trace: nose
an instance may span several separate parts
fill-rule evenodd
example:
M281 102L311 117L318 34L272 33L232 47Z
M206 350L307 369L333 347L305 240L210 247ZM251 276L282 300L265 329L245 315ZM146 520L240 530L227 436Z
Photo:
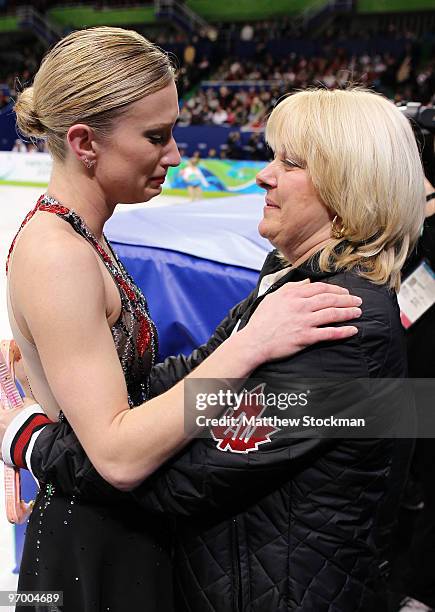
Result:
M276 187L277 183L276 175L275 175L273 162L270 162L267 166L257 173L256 178L256 184L260 187L267 190Z
M176 143L174 138L172 137L168 144L161 160L161 164L166 167L173 167L178 166L181 162L181 157Z

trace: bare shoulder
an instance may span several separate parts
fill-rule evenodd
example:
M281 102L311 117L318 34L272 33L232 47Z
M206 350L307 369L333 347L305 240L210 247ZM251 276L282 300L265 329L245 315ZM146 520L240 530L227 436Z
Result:
M23 271L28 278L32 272L43 273L47 271L55 274L63 271L68 272L73 268L87 266L90 271L94 268L98 269L97 261L94 251L84 238L78 235L69 224L54 215L43 214L35 217L29 225L24 227L14 250L13 273L20 275Z
M48 298L53 305L53 299L64 307L66 302L74 303L85 295L91 293L97 298L104 294L104 285L100 267L94 249L66 223L53 215L40 215L22 230L22 235L16 245L10 273L10 280L15 298L23 305L22 312L28 309L24 306L31 297L32 307Z

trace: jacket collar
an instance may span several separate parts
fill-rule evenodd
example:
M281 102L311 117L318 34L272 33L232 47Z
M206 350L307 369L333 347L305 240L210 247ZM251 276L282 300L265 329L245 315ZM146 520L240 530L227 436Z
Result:
M274 289L288 282L295 282L309 278L313 282L323 281L324 279L332 276L337 273L335 271L325 272L320 269L319 264L320 252L317 252L296 268L291 268L290 266L288 273L282 277L274 285ZM275 249L267 257L260 273L260 280L264 276L278 271L283 268L283 263L279 256L279 252Z
M288 282L296 282L309 278L311 282L323 281L327 278L333 276L337 272L325 272L320 270L319 263L320 251L296 268L289 268L288 273L283 276L275 283L261 296L257 297L241 317L240 324L238 329L242 329L246 324L254 311L265 296ZM267 257L260 273L259 282L265 275L274 273L283 268L283 263L278 254L278 250L273 250Z

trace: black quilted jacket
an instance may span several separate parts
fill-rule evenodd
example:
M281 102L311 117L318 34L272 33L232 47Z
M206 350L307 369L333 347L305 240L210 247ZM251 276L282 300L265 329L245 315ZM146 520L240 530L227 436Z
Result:
M260 445L257 451L242 454L220 451L214 439L198 439L162 468L133 493L146 511L176 515L174 563L178 610L193 612L281 612L285 611L326 612L386 611L384 578L387 572L388 545L412 447L406 440L382 439L332 439L324 437L285 438L272 436L271 442ZM390 378L406 376L406 359L397 303L394 294L352 273L327 274L317 271L315 259L281 278L277 285L307 277L344 286L363 299L363 316L358 320L359 334L343 342L325 343L312 346L292 358L264 365L252 375L279 390L299 377L333 378L338 375L353 378ZM71 432L61 424L47 427L38 438L32 457L32 469L41 480L55 482L66 492L85 496L113 494L92 468ZM254 293L231 312L208 343L186 358L170 358L155 368L152 379L154 395L164 391L187 373L229 335L240 318L243 327L258 302ZM266 261L262 274L273 272L279 263L273 253Z

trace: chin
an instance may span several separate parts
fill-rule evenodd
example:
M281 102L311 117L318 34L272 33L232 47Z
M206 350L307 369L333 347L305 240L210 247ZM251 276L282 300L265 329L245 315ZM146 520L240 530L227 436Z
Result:
M149 201L160 194L162 190L161 186L157 189L158 188L151 188L147 187L138 198L141 198L136 201L138 203L144 203Z
M147 200L148 200L158 195L162 192L163 185L158 185L158 186L150 188L148 186L147 191L148 192L149 190L149 193L147 195Z
M258 231L260 235L264 237L263 234L263 225L264 219L263 219L259 222L258 227Z
M149 201L158 194L153 193L151 194L149 193L145 193L140 201L141 202L147 202Z
M264 238L269 239L268 235L267 226L267 222L264 220L266 219L262 219L259 224L258 227L258 231L261 237L262 236Z

